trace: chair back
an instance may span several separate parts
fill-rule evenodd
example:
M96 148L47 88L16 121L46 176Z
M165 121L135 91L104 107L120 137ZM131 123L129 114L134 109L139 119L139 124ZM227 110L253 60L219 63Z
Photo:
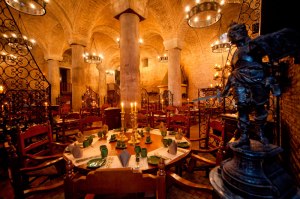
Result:
M189 116L181 114L174 114L174 115L169 117L168 129L178 131L178 129L182 129L186 137L190 137L190 131Z
M61 139L63 142L67 142L71 140L68 139L73 136L78 134L79 130L79 122L81 117L80 113L76 112L78 113L73 112L62 116L62 122L60 126L61 126L60 132L57 133L58 139L56 140L60 140L60 136L63 138Z
M166 176L163 165L163 168L158 171L157 175L147 174L143 174L138 170L134 170L131 168L111 168L101 169L89 172L87 176L82 176L78 178L68 175L65 179L65 197L66 199L70 198L74 199L83 197L89 194L101 195L104 194L128 194L133 193L152 192L156 193L156 199L166 199Z
M95 130L102 129L102 121L103 123L102 117L96 116L88 116L84 118L81 118L79 122L80 124L80 130L82 134L89 134L97 133L97 131Z
M19 132L18 135L18 149L23 166L28 166L26 165L30 163L30 159L28 159L28 156L40 156L48 154L51 154L53 149L51 146L52 140L53 142L51 126L50 124L39 124L30 127L24 131Z

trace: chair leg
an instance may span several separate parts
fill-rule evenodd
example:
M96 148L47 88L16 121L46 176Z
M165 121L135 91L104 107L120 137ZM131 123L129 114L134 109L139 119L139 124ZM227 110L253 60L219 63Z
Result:
M196 165L196 160L195 160L191 158L188 163L187 170L188 172L193 173L194 169Z

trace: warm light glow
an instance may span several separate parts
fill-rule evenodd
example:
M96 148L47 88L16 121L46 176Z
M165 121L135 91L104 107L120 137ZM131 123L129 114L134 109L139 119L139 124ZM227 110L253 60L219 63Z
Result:
M185 8L185 12L189 12L190 10L190 6L186 6Z
M0 86L0 94L2 94L4 90L4 88L1 84Z
M121 102L121 111L123 114L124 110L124 102Z
M142 44L143 43L143 39L141 37L139 40L139 44Z

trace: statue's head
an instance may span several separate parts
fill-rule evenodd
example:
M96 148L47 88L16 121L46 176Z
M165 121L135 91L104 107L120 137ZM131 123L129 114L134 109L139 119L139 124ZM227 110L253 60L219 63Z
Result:
M229 25L228 33L227 35L229 40L232 44L236 44L240 42L244 42L247 37L248 39L248 33L245 24L241 24L234 22Z

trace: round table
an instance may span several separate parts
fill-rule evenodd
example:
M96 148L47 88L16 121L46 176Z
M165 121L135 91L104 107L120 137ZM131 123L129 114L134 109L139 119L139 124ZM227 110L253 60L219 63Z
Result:
M109 142L109 137L110 139L111 134L115 134L119 135L121 133L114 130L110 130L106 137L101 139L95 134L92 145L86 148L83 148L83 157L75 159L69 152L64 152L64 158L67 162L67 164L73 164L76 170L80 171L80 172L85 174L94 169L88 168L86 162L91 159L98 157L101 157L100 152L100 145L106 145L108 149L108 155L107 160L111 157L117 158L117 156L125 149L120 149L116 148L117 142ZM148 155L155 151L167 151L167 148L163 146L162 140L163 138L160 134L159 129L153 129L150 133L152 143L146 144L146 136L140 138L140 142L136 144L143 148L147 148ZM166 168L179 165L180 165L191 152L191 142L186 138L184 136L182 140L176 140L176 142L180 142L187 141L190 147L186 148L181 148L177 147L177 153L174 159L170 158L166 163ZM145 173L156 171L157 167L156 165L152 165L148 164L147 168L141 168L142 172L147 172ZM134 146L133 144L129 144L128 141L125 142L127 146L126 149L131 155L135 155ZM128 132L123 134L130 140L132 132ZM169 131L168 134L165 138L170 138L175 140L175 135L169 135ZM79 161L85 162L79 164L81 165L76 165L75 161ZM180 166L177 167L177 173L181 173ZM163 154L160 155L165 158ZM106 168L104 166L99 168ZM144 133L145 136L145 130Z

